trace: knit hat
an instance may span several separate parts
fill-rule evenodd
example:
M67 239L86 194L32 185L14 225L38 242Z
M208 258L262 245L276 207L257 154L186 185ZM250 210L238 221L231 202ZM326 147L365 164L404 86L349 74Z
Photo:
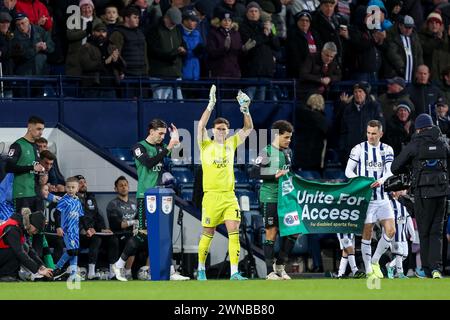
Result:
M406 109L410 114L411 112L411 108L408 102L404 101L401 101L395 106L394 111L395 112L396 112L401 108Z
M41 211L38 211L33 213L29 215L30 223L30 224L34 226L38 231L39 232L43 231L43 228L44 230L46 220L45 217Z
M435 21L441 24L443 24L443 22L442 18L440 14L436 12L433 12L429 14L426 21L428 22L426 23L433 21Z
M217 10L215 13L215 17L221 20L225 19L229 19L233 20L233 13L229 11L225 10Z
M93 27L93 31L107 31L107 26L103 23L99 23L97 24Z
M390 84L397 84L401 86L403 88L407 87L406 86L406 83L404 79L400 77L393 77L395 78L387 79L387 83Z
M199 20L199 18L197 14L194 10L190 9L186 9L188 10L184 10L182 14L182 20L190 20L198 22Z
M177 25L181 24L182 20L182 16L181 12L178 8L174 7L170 7L166 12L165 16L169 18L172 22L173 23Z
M446 99L443 97L439 97L436 102L435 105L436 107L443 106L448 106Z
M415 123L415 129L420 129L433 126L433 124L431 116L425 113L422 113L416 118Z
M256 2L253 1L249 3L246 8L247 10L247 11L252 8L256 8L261 11L261 6Z
M297 22L303 17L307 17L311 23L312 20L312 17L310 11L306 10L301 10L303 11L298 12L294 15L295 21Z
M0 22L11 22L12 20L12 19L11 15L7 12L0 12Z
M83 5L87 5L86 4L91 6L94 10L95 7L92 1L93 0L80 0L79 5L80 9Z
M353 90L358 89L360 89L364 91L367 96L370 94L371 88L370 84L368 82L364 81L360 81L353 86Z
M21 20L27 18L27 15L24 13L17 13L15 16L15 21Z

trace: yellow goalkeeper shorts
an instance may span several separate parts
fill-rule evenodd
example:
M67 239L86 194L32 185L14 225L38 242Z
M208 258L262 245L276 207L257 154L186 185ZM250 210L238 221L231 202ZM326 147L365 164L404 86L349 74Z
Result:
M241 219L240 210L238 202L233 190L228 192L205 192L202 203L202 227L215 227L218 225L223 224L227 220L240 221Z

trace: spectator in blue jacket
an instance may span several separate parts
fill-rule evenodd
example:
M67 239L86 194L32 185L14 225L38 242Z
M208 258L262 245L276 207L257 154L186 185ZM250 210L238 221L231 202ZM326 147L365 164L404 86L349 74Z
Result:
M184 10L182 17L182 23L180 27L184 42L186 43L187 52L183 60L182 75L183 80L198 80L200 76L200 62L199 58L204 50L204 46L202 38L200 32L196 29L199 19L195 11L193 10Z

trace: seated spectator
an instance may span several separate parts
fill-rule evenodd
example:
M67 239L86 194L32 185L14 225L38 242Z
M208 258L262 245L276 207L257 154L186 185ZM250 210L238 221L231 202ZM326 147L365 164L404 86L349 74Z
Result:
M167 79L180 80L182 75L183 58L187 55L187 48L182 35L181 29L177 27L182 21L182 15L180 10L175 7L171 7L159 21L158 25L152 30L148 36L147 41L149 45L149 65L150 75L153 80ZM176 98L173 93L174 88L166 85L154 84L152 87L154 99L164 100L171 99L183 99L182 93L180 88L176 88Z
M294 16L296 23L295 25L288 29L287 33L286 50L286 66L287 76L290 78L299 78L301 66L309 55L317 55L321 49L321 43L318 34L313 30L311 28L312 17L309 11L304 10L299 12Z
M243 4L236 0L221 0L219 4L214 8L213 16L215 17L218 16L221 11L225 11L229 12L233 15L234 19L235 22L240 26L241 24L244 20L246 16L247 10L245 6Z
M328 131L328 126L324 111L325 103L323 96L317 94L313 94L308 99L305 107L298 108L295 113L295 125L296 131L294 132L295 142L294 163L301 171L316 171L320 174L322 173L324 161L324 149L326 145L326 139Z
M433 122L440 128L442 133L448 137L446 138L450 138L450 116L448 112L449 111L449 107L447 102L442 98L441 98L439 99L438 99L435 105L435 111L433 116Z
M53 21L46 6L42 2L38 0L18 0L16 5L16 9L18 13L22 13L26 14L31 24L39 26L43 28L44 30L49 31L51 30L53 25Z
M418 66L423 64L423 53L421 44L419 38L414 30L414 19L409 16L404 16L397 26L395 26L388 30L387 34L386 43L385 71L385 77L403 77L407 83L413 81L413 76Z
M411 118L411 107L407 101L400 101L394 108L394 112L390 118L386 119L386 129L383 131L385 132L381 140L392 147L394 152L394 156L399 155L403 147L408 144L414 131L414 124Z
M60 171L57 159L54 159L53 165L48 173L48 180L47 184L49 185L49 192L65 192L65 178ZM42 137L35 140L35 142L38 148L38 151L41 152L45 150L49 150L48 145L48 140Z
M136 216L136 202L129 197L129 187L127 179L123 176L121 176L116 179L114 189L117 194L117 197L109 202L106 209L109 223L112 232L119 234L114 236L118 238L120 248L123 248L128 241L133 237L133 231L138 227L139 221L135 220ZM131 270L135 257L134 255L127 258L125 269L125 277L129 280L133 279Z
M194 10L185 10L182 15L182 23L180 27L184 43L186 44L186 48L187 50L185 58L183 59L182 76L182 80L198 80L200 77L200 61L199 59L202 55L205 49L205 45L202 40L200 33L196 28L199 21L199 18Z
M93 27L102 22L101 19L96 17L92 0L80 0L79 4L81 15L81 19L67 20L67 29L68 49L66 57L66 66L65 73L69 76L81 76L82 71L79 59L79 52L81 48L87 41L87 40L92 34Z
M381 106L384 118L389 119L393 115L394 111L394 107L401 101L406 101L411 108L411 113L415 113L414 105L411 100L408 92L406 89L406 84L404 79L400 77L396 77L387 80L387 92L380 96L379 99Z
M409 95L412 102L415 107L415 115L412 116L414 120L416 115L423 113L433 114L433 108L436 102L441 95L441 93L438 87L431 83L430 78L430 73L429 68L425 65L419 65L415 73L415 79L414 83L410 84L407 89Z
M335 60L337 53L336 45L332 42L326 42L323 47L320 55L309 55L301 67L300 72L300 90L304 96L315 93L318 93L326 96L331 86L335 82L340 81L341 77L341 70L339 65Z
M425 26L422 29L418 34L421 44L423 51L423 56L424 64L431 68L433 64L433 54L435 50L441 50L448 45L448 32L444 32L446 31L443 25L441 14L433 12L428 15Z
M116 92L115 87L119 85L120 80L124 77L125 63L118 50L109 40L107 34L107 27L102 22L94 27L92 37L88 39L88 42L82 46L79 53L83 79L81 81L83 89L83 94L85 98L108 98L112 99L116 98Z
M246 16L239 29L242 41L244 44L244 51L241 62L242 77L255 81L268 81L273 77L275 68L274 56L273 52L279 50L280 45L278 37L273 33L271 21L262 22L261 17L261 7L255 2L250 2L247 6L247 11ZM266 86L251 86L246 89L246 94L253 100L265 100L266 96Z
M242 43L240 34L238 31L238 25L233 20L232 14L225 11L219 11L218 16L210 22L212 27L208 35L207 46L207 51L208 65L210 72L212 78L241 78L241 72L239 64L239 57L242 51Z
M351 150L354 146L367 139L367 123L371 120L378 120L384 123L384 119L381 110L380 104L370 96L370 87L368 83L360 82L353 86L353 95L351 98L345 93L341 95L341 104L342 116L340 117L340 137L339 144L340 160L342 164L346 164Z
M123 19L118 13L118 9L115 5L110 5L105 8L105 13L101 17L102 20L107 27L107 31L108 37L110 36L117 26L123 23Z

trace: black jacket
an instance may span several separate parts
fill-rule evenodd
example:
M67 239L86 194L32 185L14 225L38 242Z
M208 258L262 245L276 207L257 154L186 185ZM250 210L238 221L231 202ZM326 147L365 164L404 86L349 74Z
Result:
M412 123L408 133L404 127L404 123L402 123L395 113L391 118L386 121L386 127L385 132L381 140L392 147L394 151L394 156L399 155L403 148L411 139L412 134L414 131L414 124Z
M7 249L0 249L0 255L3 250L13 250L16 257L20 264L35 274L37 272L40 266L44 266L44 264L32 248L28 248L28 254L24 249L25 245L21 244L20 239L21 235L25 232L22 218L21 214L15 213L10 218L19 222L19 226L14 226L6 227L4 231L4 237L3 235L4 242L11 247ZM13 274L15 271L11 270Z
M84 215L81 219L80 229L85 229L86 231L90 228L94 228L98 232L106 228L105 222L103 216L100 214L94 193L87 192L85 193L79 193L78 195L81 202L83 206Z
M430 128L413 135L411 142L403 149L399 156L394 159L391 168L392 174L408 173L408 169L411 168L412 178L412 190L416 198L432 198L445 196L449 194L448 175L448 166L447 162L450 157L450 148L438 127L434 126ZM425 165L425 160L428 160L427 165Z
M423 113L430 113L430 110L434 110L434 105L439 97L443 96L442 95L438 87L429 83L424 85L420 84L414 83L407 88L410 98L414 105L416 115Z

